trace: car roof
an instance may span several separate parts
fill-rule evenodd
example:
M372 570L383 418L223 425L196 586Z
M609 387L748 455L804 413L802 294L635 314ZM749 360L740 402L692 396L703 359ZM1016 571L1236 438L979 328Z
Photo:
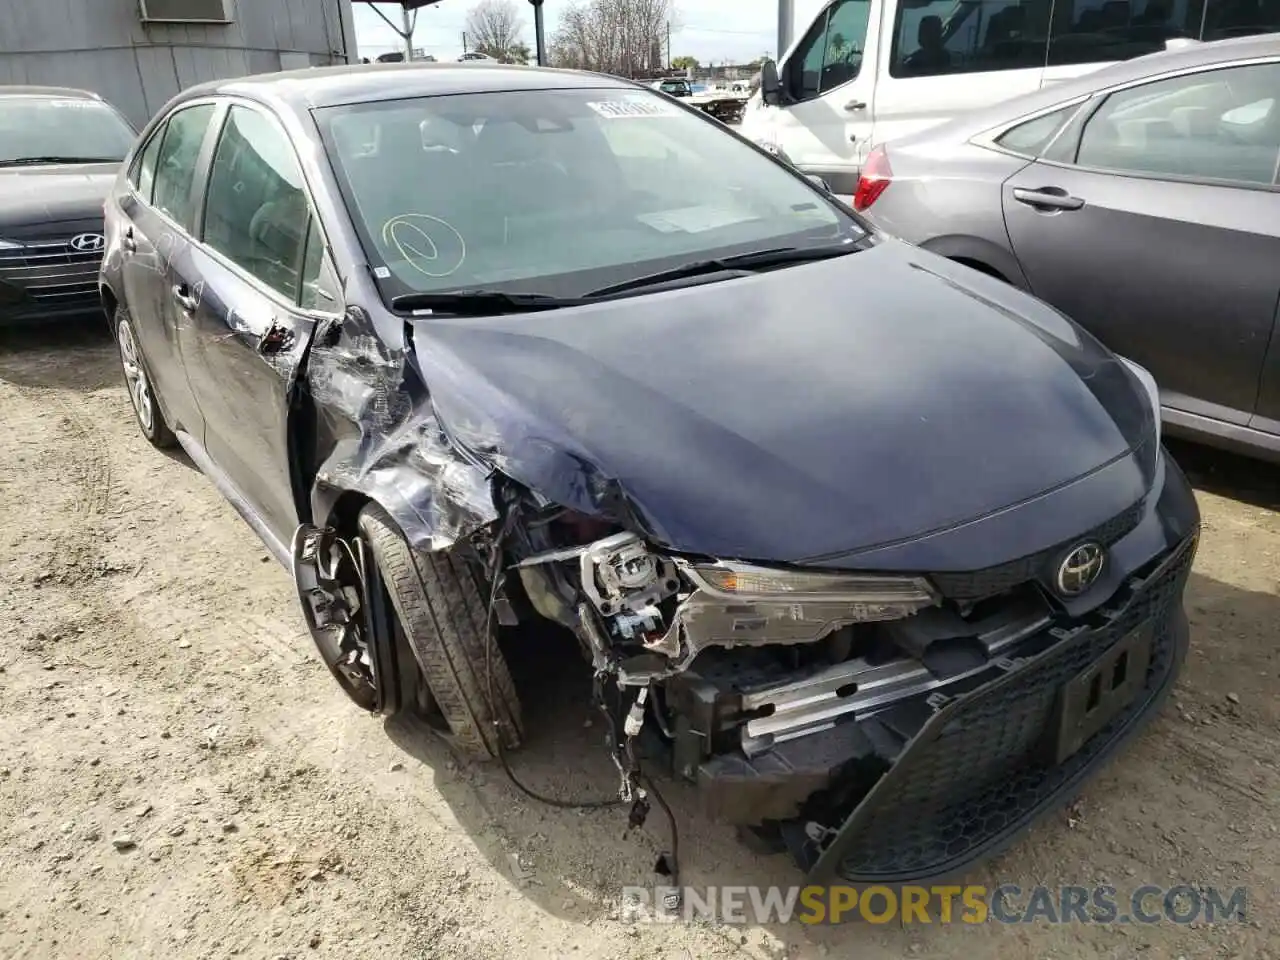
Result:
M569 70L500 64L486 61L472 61L466 64L421 62L368 64L305 69L210 82L187 90L180 99L212 95L238 95L280 104L296 111L365 102L485 92L615 87L635 87L628 81L608 75Z
M916 135L904 137L904 141L921 141L965 139L1007 122L1110 87L1186 69L1219 65L1256 58L1280 56L1280 32L1194 44L1118 62L1065 81L1053 83L1037 91L968 112L944 124L929 128Z
M81 89L51 86L21 85L0 85L0 97L19 96L55 97L71 99L83 99L101 101L102 97L95 93Z

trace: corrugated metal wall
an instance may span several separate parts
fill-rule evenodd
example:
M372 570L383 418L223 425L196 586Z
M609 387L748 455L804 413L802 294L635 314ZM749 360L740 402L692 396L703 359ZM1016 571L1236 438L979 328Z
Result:
M281 53L286 67L346 62L348 52L355 62L356 50L350 0L230 0L232 23L224 25L143 24L136 0L0 0L0 84L49 84L92 89L110 100L139 127L180 89L206 80L282 69Z

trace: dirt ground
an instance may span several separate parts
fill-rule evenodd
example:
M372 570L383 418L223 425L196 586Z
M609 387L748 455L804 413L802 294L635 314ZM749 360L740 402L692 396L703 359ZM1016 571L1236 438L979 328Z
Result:
M818 957L1123 958L1280 957L1274 897L1280 888L1279 790L1280 470L1199 448L1177 447L1197 484L1206 527L1188 595L1194 645L1169 707L1073 804L971 877L974 882L1113 884L1125 891L1147 882L1249 887L1250 922L1212 925L963 927L636 925L618 914L621 886L653 884L653 857L667 842L661 817L625 840L619 811L565 812L524 800L496 767L466 768L428 733L369 718L346 701L314 655L289 579L207 481L186 460L153 452L135 429L111 343L96 325L0 336L0 624L0 957L9 958L543 958L814 958ZM560 649L531 643L515 665L526 699L529 743L512 763L530 786L562 796L607 795L614 783L586 705L587 673L563 670ZM797 883L789 860L750 853L727 829L702 820L688 791L668 788L680 822L686 883Z

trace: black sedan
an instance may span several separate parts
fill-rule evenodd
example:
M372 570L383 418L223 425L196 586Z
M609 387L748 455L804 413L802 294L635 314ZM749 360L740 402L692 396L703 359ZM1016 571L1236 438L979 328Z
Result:
M46 320L99 310L97 279L105 246L102 206L137 133L113 107L91 92L60 87L0 86L0 323Z
M463 751L504 761L529 723L502 649L520 622L554 623L577 635L619 778L618 796L641 821L664 773L695 783L711 812L787 849L812 876L897 882L946 874L997 848L1065 796L1154 711L1176 676L1188 642L1181 595L1199 534L1197 507L1182 473L1161 449L1154 382L1050 308L1004 284L884 236L789 167L676 100L612 77L516 67L411 65L313 70L199 86L174 100L146 128L109 200L102 289L142 431L156 447L180 443L292 572L318 652L351 699L370 712L424 715Z

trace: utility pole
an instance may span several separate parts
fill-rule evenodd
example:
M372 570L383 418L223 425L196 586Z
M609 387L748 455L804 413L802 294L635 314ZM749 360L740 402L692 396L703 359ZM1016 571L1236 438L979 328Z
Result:
M405 51L405 56L406 62L413 60L413 50L412 37L414 24L410 18L410 13L407 7L402 7L402 13L403 35Z
M465 31L461 33L462 46L464 54L468 52L467 41L467 35Z
M672 68L671 37L671 23L669 18L666 23L667 55L667 68L669 72Z
M543 0L529 0L534 8L535 40L535 47L536 61L539 66L547 65L545 42L545 31L543 13Z
M777 0L778 19L777 24L778 39L777 44L777 55L780 59L791 44L794 13L793 0Z

